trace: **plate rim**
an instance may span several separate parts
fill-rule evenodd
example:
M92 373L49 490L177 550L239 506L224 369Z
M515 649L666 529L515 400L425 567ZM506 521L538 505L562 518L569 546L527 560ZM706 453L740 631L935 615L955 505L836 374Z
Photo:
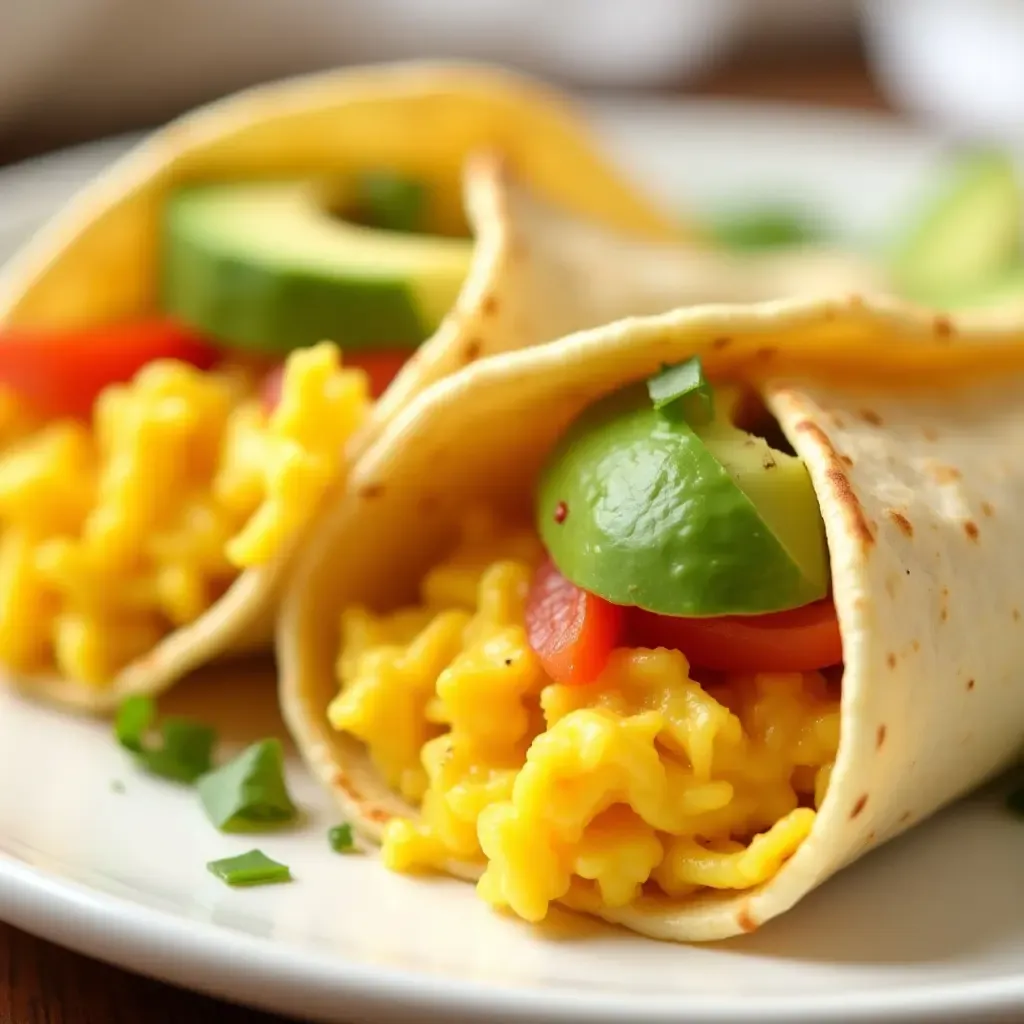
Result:
M0 848L0 918L23 931L132 972L245 1005L286 1014L315 1012L317 1019L329 1021L353 1012L411 1014L422 1020L520 1020L604 1024L625 1019L660 1024L684 1019L695 1024L744 1024L815 1019L906 1022L968 1019L968 1015L993 1014L1024 1009L1024 975L1005 975L934 984L926 981L873 992L787 996L695 993L691 996L626 994L605 989L592 996L584 987L531 988L349 960L338 954L274 941L164 910L46 870ZM873 138L942 142L935 133L880 112L781 102L758 102L712 97L629 97L598 93L578 98L597 123L628 124L638 118L724 117L784 123L782 130L823 128L834 136L866 131ZM55 182L44 175L71 166L89 165L90 173L116 158L145 134L133 131L41 154L0 168L0 234L35 226L81 184L81 175L55 200ZM4 193L16 187L39 203L3 214ZM308 1006L298 1003L296 992L308 995Z
M583 988L521 988L505 983L451 978L416 970L358 963L334 954L289 945L203 921L194 920L98 889L72 878L55 876L3 850L0 854L0 907L8 924L92 958L192 990L265 1010L294 1015L297 1006L289 995L297 985L307 985L316 1020L338 1021L334 1010L346 1003L413 1015L420 1021L514 1020L563 1024L583 1019L598 1024L617 1024L625 1019L645 1024L667 1024L685 1019L692 1024L745 1024L753 1020L774 1024L798 1021L813 1012L819 1020L910 1022L967 1019L962 1015L1019 1010L1024 1000L1024 975L969 980L941 985L922 983L901 988L837 995L743 997L696 994L685 996L685 1018L679 996L650 996L605 991L590 996ZM215 982L206 980L212 970L218 972ZM256 977L259 991L250 992Z

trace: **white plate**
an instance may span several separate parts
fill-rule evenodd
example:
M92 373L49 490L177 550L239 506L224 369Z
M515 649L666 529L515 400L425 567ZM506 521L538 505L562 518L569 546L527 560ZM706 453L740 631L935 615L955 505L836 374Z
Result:
M206 823L192 793L135 774L102 724L65 717L0 692L0 917L37 934L138 971L229 998L327 1021L652 1021L967 1020L1024 1010L1024 825L1002 810L1002 786L973 797L853 867L781 919L740 940L700 948L657 944L561 914L546 929L532 929L490 912L461 883L417 881L388 874L372 857L342 857L329 851L324 834L335 818L296 762L291 783L309 813L308 825L293 834L250 838L222 837ZM787 196L817 204L855 237L875 237L916 190L938 146L876 119L703 104L684 108L653 105L604 108L608 135L649 182L679 203L707 207L746 197ZM116 142L64 154L0 173L0 247L6 248L123 144ZM228 681L209 676L188 682L167 704L216 721L238 742L280 730L267 671L245 666ZM232 891L208 874L204 864L255 845L293 867L294 885Z

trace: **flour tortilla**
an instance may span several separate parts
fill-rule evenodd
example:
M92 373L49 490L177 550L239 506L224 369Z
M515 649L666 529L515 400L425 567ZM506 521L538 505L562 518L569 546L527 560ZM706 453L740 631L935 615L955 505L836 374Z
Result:
M657 208L613 169L563 101L534 83L504 72L456 65L414 64L316 75L248 91L194 112L150 137L79 194L0 274L0 325L83 326L144 314L156 307L159 210L168 188L183 180L355 172L384 164L427 181L446 207L457 203L460 172L465 216L475 240L471 268L453 310L397 376L350 444L346 461L352 464L417 393L470 363L631 314L651 313L689 303L884 290L885 282L874 267L853 256L815 249L747 258L704 249L687 226ZM6 678L36 696L86 710L108 711L131 693L158 693L192 669L218 656L270 647L274 615L293 552L287 548L270 564L244 573L207 615L169 636L102 690L57 677Z
M456 312L401 376L393 394L376 407L366 431L354 443L353 452L366 444L410 395L463 363L467 349L476 357L489 353L495 331L503 349L516 345L491 296L504 296L512 226L504 217L501 176L513 172L549 201L611 228L654 241L686 237L687 229L643 196L610 165L572 110L545 88L508 73L460 65L412 64L320 74L253 89L195 111L152 135L82 191L0 272L0 326L81 328L149 314L157 307L160 212L167 190L181 181L312 174L347 174L383 165L425 181L451 217L461 216L460 178L465 167L464 204L477 245ZM270 646L277 595L290 560L287 549L272 564L244 573L208 614L172 634L102 689L59 678L6 678L31 694L82 710L107 711L131 693L157 693L190 670L220 654Z
M652 937L684 941L714 940L748 932L789 908L833 873L978 784L1016 758L1024 736L1024 584L1018 565L1024 555L1024 462L1024 325L958 322L855 297L839 301L796 301L699 308L619 322L535 349L507 354L454 375L424 392L392 420L356 466L302 551L279 617L277 639L283 710L304 757L347 815L372 840L391 816L414 813L378 778L361 744L330 729L325 708L338 689L334 673L341 607L358 602L384 610L414 599L421 575L454 542L465 508L478 501L530 515L537 467L573 417L601 395L697 352L712 376L753 381L808 467L825 522L845 657L841 743L830 788L809 837L772 880L752 891L686 900L653 899L602 915ZM475 878L480 865L452 863L453 873Z

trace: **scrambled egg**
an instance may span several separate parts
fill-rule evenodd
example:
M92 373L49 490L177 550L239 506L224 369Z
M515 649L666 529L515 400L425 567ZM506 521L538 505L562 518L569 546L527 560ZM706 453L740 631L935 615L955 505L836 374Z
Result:
M569 687L551 682L528 643L524 625L524 596L542 552L532 535L502 532L476 519L453 557L428 573L421 585L422 606L379 617L359 607L344 610L338 672L341 690L328 711L332 725L361 739L388 784L422 809L418 820L394 819L386 827L382 856L395 871L445 867L453 859L478 863L484 870L477 890L485 900L533 922L544 918L552 901L621 908L644 895L688 896L702 889L746 889L770 878L808 835L826 786L839 741L839 700L819 673L768 673L730 677L706 687L691 679L685 655L671 650L617 649L601 677L592 685Z
M156 361L144 367L130 383L107 387L97 399L91 424L69 420L36 425L10 392L0 393L0 662L23 673L55 670L65 677L100 686L175 628L195 620L219 598L243 569L268 563L310 515L336 470L342 447L369 407L368 383L363 371L343 369L337 347L324 343L288 356L279 404L269 415L262 406L256 376L237 367L205 372L175 360Z

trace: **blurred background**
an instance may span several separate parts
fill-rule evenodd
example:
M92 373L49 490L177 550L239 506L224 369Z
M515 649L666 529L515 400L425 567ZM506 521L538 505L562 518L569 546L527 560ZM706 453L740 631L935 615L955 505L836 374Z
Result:
M1024 0L165 0L0 0L0 163L73 142L158 123L199 102L248 84L297 72L354 63L413 57L482 58L533 72L569 88L594 91L631 90L686 95L728 95L838 106L889 108L954 132L1009 137L1024 127Z

